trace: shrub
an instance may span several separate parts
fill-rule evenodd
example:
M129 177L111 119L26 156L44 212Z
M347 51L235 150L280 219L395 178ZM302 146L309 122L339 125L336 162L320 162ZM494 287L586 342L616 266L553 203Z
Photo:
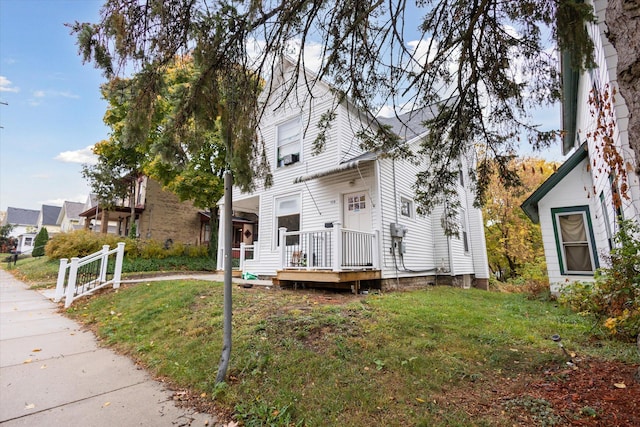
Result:
M47 229L44 226L38 233L35 238L34 243L34 248L32 252L32 257L40 257L45 255L45 247L49 241L49 237Z
M573 309L580 312L592 313L603 321L603 325L614 335L623 340L633 340L640 332L640 229L635 221L628 220L620 222L620 229L615 237L616 246L612 249L608 258L609 267L603 267L596 272L594 283L574 283L562 288L560 300Z
M53 237L46 246L46 255L51 259L83 257L98 251L106 244L112 249L121 241L125 241L125 259L132 260L138 259L149 260L158 260L168 258L201 257L208 258L208 250L206 246L193 246L177 243L168 248L159 242L153 240L143 241L110 234L99 234L84 230L78 230L67 233L61 233ZM152 263L140 263L145 266L143 271L150 271Z

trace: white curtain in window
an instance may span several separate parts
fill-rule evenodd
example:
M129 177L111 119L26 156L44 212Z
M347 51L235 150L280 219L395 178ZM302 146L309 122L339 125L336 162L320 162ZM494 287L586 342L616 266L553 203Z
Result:
M277 201L276 216L281 216L294 214L300 212L299 205L299 200L298 196L293 198L281 199Z
M563 215L558 218L560 227L567 271L580 271L582 272L593 271L586 231L583 214L577 214Z
M583 214L572 214L570 215L563 215L559 217L560 226L562 234L562 240L564 243L587 242L586 231L584 225Z
M299 141L300 126L300 122L299 118L297 118L279 125L277 130L278 134L278 146L282 147L289 144L295 143Z

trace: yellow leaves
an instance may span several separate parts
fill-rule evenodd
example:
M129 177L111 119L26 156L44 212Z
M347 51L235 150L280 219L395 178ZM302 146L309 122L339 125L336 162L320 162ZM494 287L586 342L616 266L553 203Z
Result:
M626 388L626 384L624 383L615 383L613 384L615 388L621 389L625 389Z

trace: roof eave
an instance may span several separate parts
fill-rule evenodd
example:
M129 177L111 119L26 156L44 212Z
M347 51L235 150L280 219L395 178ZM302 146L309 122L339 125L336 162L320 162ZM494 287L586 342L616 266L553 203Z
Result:
M571 157L570 157L543 183L522 203L520 207L531 220L535 223L539 223L539 217L538 204L541 199L547 194L581 162L588 156L588 152L586 144L582 144Z

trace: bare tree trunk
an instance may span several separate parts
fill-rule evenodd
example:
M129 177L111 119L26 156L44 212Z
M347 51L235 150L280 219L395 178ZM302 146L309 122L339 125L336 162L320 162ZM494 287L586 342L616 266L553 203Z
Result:
M629 116L628 137L630 146L634 152L636 160L636 174L640 175L640 0L609 0L606 11L606 21L608 28L607 37L615 48L618 56L617 71L618 86L629 110Z

